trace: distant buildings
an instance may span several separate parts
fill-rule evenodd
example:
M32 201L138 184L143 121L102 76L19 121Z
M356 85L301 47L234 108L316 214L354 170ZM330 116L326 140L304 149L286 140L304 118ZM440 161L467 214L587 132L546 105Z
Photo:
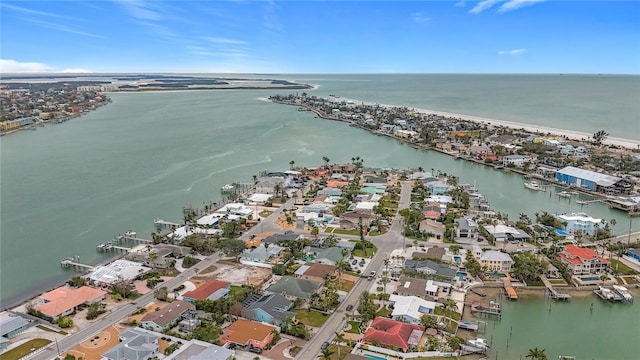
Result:
M558 182L596 192L611 194L626 194L630 193L633 187L630 183L623 179L615 176L604 174L583 169L570 166L561 169L556 172L556 179Z

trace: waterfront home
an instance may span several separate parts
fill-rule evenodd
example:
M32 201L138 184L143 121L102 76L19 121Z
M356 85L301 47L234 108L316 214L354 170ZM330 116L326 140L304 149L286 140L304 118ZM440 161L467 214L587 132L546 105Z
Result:
M89 281L96 286L107 286L119 281L132 281L139 276L151 270L151 268L145 266L141 263L122 259L118 259L106 265L96 267L88 276Z
M258 295L252 294L242 303L243 311L243 317L260 322L279 326L287 318L294 320L296 315L295 312L289 311L294 303L281 294Z
M124 331L118 335L120 342L102 355L102 360L147 360L159 355L158 335L135 328L124 330Z
M493 145L501 145L507 147L514 147L514 145L522 143L522 139L516 136L504 134L492 134L485 139Z
M276 194L276 190L279 190L278 193L286 187L285 183L285 179L280 177L267 177L259 180L255 187L255 192L262 194Z
M267 245L262 243L254 249L248 249L244 250L240 258L241 262L245 264L251 265L254 263L266 264L270 262L274 258L278 256L285 248L275 244Z
M230 290L231 283L214 279L211 279L202 284L195 289L184 293L181 298L185 301L193 303L197 300L216 300L227 296Z
M33 308L41 313L50 320L54 320L61 316L69 315L76 311L81 306L88 306L94 303L98 303L104 300L107 294L105 291L87 286L83 286L79 288L72 288L63 286L42 294L32 302Z
M7 312L3 312L0 316L0 338L10 339L27 330L32 324L32 323L20 316L11 315Z
M525 241L531 237L528 234L522 230L514 227L503 224L489 225L491 224L483 224L482 226L487 232L493 236L496 242L517 241Z
M420 278L416 278L404 276L401 276L398 280L399 285L397 287L395 292L399 295L406 296L416 296L425 299L432 299L436 298L439 286L433 280L429 280Z
M182 340L180 341L184 344L175 351L162 359L166 360L229 360L234 359L235 351L231 349L206 342L193 339L189 341Z
M558 168L546 165L538 165L536 169L536 174L540 175L546 178L553 178L558 170Z
M484 251L480 257L480 264L490 272L495 272L507 274L511 271L514 262L512 258L506 253L501 252L493 250Z
M610 262L605 258L593 250L585 248L570 244L565 247L563 251L558 254L558 260L567 265L568 270L574 275L580 275L595 274L603 272L610 268Z
M357 168L355 164L350 163L346 163L344 164L335 164L330 167L332 173L335 174L349 174L347 175L355 174Z
M223 333L220 337L220 342L224 344L235 344L241 346L248 346L256 348L263 348L270 342L273 337L273 331L278 329L276 327L257 322L244 319L239 319L223 330Z
M363 337L364 342L381 344L379 345L405 351L417 347L424 332L424 327L420 325L403 322L381 317L376 317L365 333Z
M564 226L565 231L575 235L578 231L583 235L595 235L597 229L603 227L604 223L602 219L593 218L585 213L573 213L569 214L554 215Z
M469 216L464 216L457 219L455 228L456 234L457 239L471 239L473 240L478 238L478 223Z
M309 299L313 293L317 292L323 287L323 282L302 279L290 276L284 276L264 290L271 293L278 293L290 299L300 298L303 299Z
M175 300L156 311L148 312L141 320L141 327L150 330L158 332L162 332L170 329L177 325L182 319L193 319L196 314L196 309L195 305L189 302L181 300Z
M246 218L253 213L253 209L249 207L242 203L230 203L225 205L216 211L216 213L226 217L231 220L242 218Z
M393 307L393 310L391 315L392 319L415 324L420 324L420 318L424 315L433 314L438 304L432 301L428 301L416 296L390 295L389 302Z
M633 187L629 182L619 177L578 168L572 166L568 166L561 169L556 172L556 180L561 183L574 186L579 188L583 188L591 191L609 194L626 194L630 193Z
M333 265L316 263L307 262L296 270L294 274L297 278L322 282L337 276L337 266Z
M430 195L442 195L449 191L452 187L449 185L439 180L434 181L426 182L425 185Z
M530 156L526 155L520 155L516 154L514 155L509 155L505 156L502 158L503 166L508 167L506 166L519 167L523 167L528 163L532 163L534 159Z

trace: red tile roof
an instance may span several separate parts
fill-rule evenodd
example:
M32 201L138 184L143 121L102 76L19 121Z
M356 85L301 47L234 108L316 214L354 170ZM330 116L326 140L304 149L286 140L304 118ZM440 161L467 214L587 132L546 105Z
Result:
M190 291L183 294L183 297L199 300L203 300L208 298L212 294L218 290L228 287L230 283L213 279L214 280L209 280L195 289L195 290Z
M376 317L362 339L366 341L376 341L382 345L395 347L405 349L405 350L409 348L408 340L414 330L419 330L424 331L424 327L419 325L401 322L383 317Z
M39 297L47 302L37 307L37 310L46 315L53 318L74 308L79 305L84 303L88 304L92 303L105 296L107 292L87 286L83 286L76 289L65 287L57 288L49 292L43 294Z
M580 247L572 244L566 246L564 251L560 254L562 257L575 264L580 264L581 260L578 259L588 259L590 260L596 258L603 263L608 263L608 260L603 257L593 250L592 249ZM574 256L576 258L569 259ZM576 259L579 262L575 262Z

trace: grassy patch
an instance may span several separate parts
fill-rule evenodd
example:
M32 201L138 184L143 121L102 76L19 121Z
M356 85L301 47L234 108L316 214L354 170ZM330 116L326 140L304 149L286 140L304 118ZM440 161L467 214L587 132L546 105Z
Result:
M341 287L337 286L339 285L339 280L337 279L334 280L330 281L335 284L336 289L347 292L350 292L354 286L355 284L354 282L342 279L342 285Z
M244 292L244 291L241 286L239 286L231 285L230 288L229 293L229 297L232 297L237 298L238 295Z
M350 327L347 331L346 329L345 332L356 334L360 334L361 333L359 327L361 323L357 321L350 321L347 323L351 326Z
M324 232L327 233L334 233L334 232L336 228L332 227L329 227L325 228Z
M623 263L616 259L611 259L611 269L618 272L621 275L632 275L637 274L637 272Z
M382 307L377 313L376 311L376 316L387 317L391 314L391 312L393 311L386 307Z
M329 346L329 350L333 353L330 358L332 360L341 360L345 358L350 352L352 349L352 347L340 345L340 357L338 357L338 345L333 344Z
M357 236L360 235L360 230L358 229L350 230L335 228L334 229L333 233L340 234Z
M365 250L359 249L354 249L352 253L353 253L354 256L360 257L371 258L375 253L377 249L374 245L374 248L366 248Z
M315 327L321 327L325 323L329 316L315 311L310 311L306 309L295 310L296 315L296 319L308 326Z
M53 341L46 339L33 339L7 352L0 355L0 360L17 360L31 353L36 350L46 346Z
M68 335L68 333L64 331L58 331L54 329L48 327L41 324L38 324L36 327L40 329L45 331L52 332L64 335Z
M460 320L461 316L460 314L454 311L450 311L450 310L445 313L445 312L442 307L436 307L434 311L435 314L438 315L444 315L455 320Z
M267 217L273 213L273 211L264 210L264 211L259 212L259 216L263 217Z

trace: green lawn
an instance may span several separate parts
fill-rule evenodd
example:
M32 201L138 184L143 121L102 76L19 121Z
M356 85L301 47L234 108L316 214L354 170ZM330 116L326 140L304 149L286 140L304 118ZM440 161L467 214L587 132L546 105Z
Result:
M350 326L349 330L344 331L346 332L356 334L360 334L359 325L360 327L361 322L355 321L349 321L348 323Z
M234 297L243 292L244 291L241 286L231 285L230 288L229 292L229 296Z
M349 230L344 229L334 228L333 233L337 234L341 234L357 236L361 234L360 233L359 229Z
M345 358L347 354L349 354L352 349L352 347L341 345L340 348L340 357L338 357L338 345L332 344L329 346L329 350L333 353L330 358L332 360L341 360Z
M391 310L387 307L382 307L377 313L376 311L376 316L387 317L391 314L392 310Z
M0 355L0 360L17 360L31 353L31 352L46 346L51 343L51 340L43 339L33 339L15 348Z
M460 320L461 316L460 314L454 311L447 311L446 316L451 318L455 320ZM435 314L438 315L445 315L445 313L442 307L436 307L434 311Z
M264 210L259 213L259 216L263 217L267 217L273 213L272 211Z
M330 281L334 283L335 283L336 289L341 290L346 292L350 292L354 286L355 284L354 282L346 280L343 279L342 283L342 287L338 287L339 280L337 279Z
M632 275L637 274L637 272L618 260L616 259L611 259L611 269L618 272L621 275Z
M315 327L321 327L325 323L329 316L316 311L309 311L306 309L295 310L296 315L296 319L308 326Z

